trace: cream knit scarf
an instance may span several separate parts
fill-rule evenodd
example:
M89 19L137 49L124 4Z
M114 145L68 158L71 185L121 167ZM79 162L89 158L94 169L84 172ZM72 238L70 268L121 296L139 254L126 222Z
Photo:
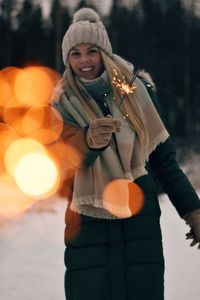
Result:
M101 153L90 167L83 169L76 169L74 181L73 195L70 209L81 214L99 218L105 218L109 219L124 218L130 217L132 213L129 206L129 193L125 191L123 203L115 203L115 200L103 199L104 191L107 185L115 179L128 179L133 181L140 176L147 174L145 164L151 152L155 149L158 144L162 143L167 139L169 135L162 122L142 82L137 77L135 84L137 88L135 92L140 104L147 124L149 139L149 146L145 149L141 149L137 136L127 123L123 115L118 109L112 96L112 92L108 93L104 98L113 116L119 118L122 122L122 129L120 133L116 133L115 137L107 148ZM89 121L80 102L70 89L67 89L57 103L57 108L63 113L64 121L72 124L77 127L82 128L89 125ZM88 91L87 84L83 84L80 80L77 80L78 87L86 93L90 102L97 117L104 117L97 103ZM102 81L102 86L109 83L105 71L99 80Z

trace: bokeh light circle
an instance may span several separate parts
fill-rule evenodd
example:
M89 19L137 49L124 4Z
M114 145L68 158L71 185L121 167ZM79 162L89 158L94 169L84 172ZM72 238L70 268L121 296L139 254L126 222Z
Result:
M44 153L46 154L46 150L44 146L37 141L33 139L27 138L21 138L14 140L7 148L4 157L4 161L7 171L13 176L14 176L14 172L16 167L16 165L18 162L23 156L33 152L37 152Z
M41 143L43 144L47 144L53 142L58 139L62 132L63 128L63 119L60 113L54 108L48 105L39 105L41 106L31 108L24 116L23 121L22 119L23 133L28 137L30 137L37 140Z
M130 180L126 179L117 179L108 183L105 188L103 192L103 200L104 208L111 212L114 215L118 217L122 217L128 214L129 216L138 214L141 210L144 204L144 195L142 189L137 184Z
M56 165L50 157L43 153L39 152L34 152L23 156L17 163L15 169L14 176L17 184L22 191L26 194L35 198L43 198L52 195L55 191L58 186L59 182L59 173Z

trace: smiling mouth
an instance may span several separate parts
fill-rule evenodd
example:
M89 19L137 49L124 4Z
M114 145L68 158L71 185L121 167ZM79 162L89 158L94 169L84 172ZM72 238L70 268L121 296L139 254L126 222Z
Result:
M88 72L93 70L95 68L93 67L89 67L85 68L81 68L80 71L83 72Z

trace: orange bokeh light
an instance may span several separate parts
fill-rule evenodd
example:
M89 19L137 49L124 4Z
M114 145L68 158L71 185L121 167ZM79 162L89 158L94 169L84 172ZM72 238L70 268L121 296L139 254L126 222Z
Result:
M15 169L18 162L24 155L35 152L45 153L46 155L46 149L38 142L32 139L28 138L22 138L18 139L13 142L8 146L4 156L4 160L7 171L11 174L10 175L14 176Z
M0 173L1 173L5 170L4 157L6 151L8 147L12 142L18 138L18 134L17 136L16 134L9 125L0 122L0 139L1 143L0 152Z
M10 92L7 96L6 102L4 103L4 107L8 108L17 107L20 105L20 101L18 97L15 92L14 87L16 79L19 76L25 78L24 81L26 81L26 85L28 84L28 80L26 74L23 69L15 67L8 67L1 70L1 74L3 75L6 80L8 85L9 85L10 91Z
M17 134L22 135L23 135L23 128L22 126L23 120L27 112L27 110L25 107L17 106L19 107L15 106L17 107L12 107L4 109L3 112L3 119L5 123L12 127L12 128Z
M51 97L54 86L54 83L51 77L47 71L47 70L42 67L34 66L30 66L32 67L27 67L23 69L23 72L20 72L16 78L14 84L14 90L17 97L20 101L20 105L32 106L44 104L46 104L50 102Z
M66 142L62 142L61 138L57 143L53 144L48 147L49 150L52 155L54 155L57 160L63 171L64 174L65 172L66 174L67 170L81 167L83 163L81 156L81 155L78 151L78 150L73 147Z
M50 144L58 139L63 129L63 121L59 112L50 106L53 89L61 77L59 73L49 68L41 66L29 66L24 68L8 67L0 71L0 138L1 142L0 153L0 185L2 194L0 200L0 215L16 215L29 207L38 199L42 199L50 196L57 190L60 180L60 170L56 160L43 145ZM38 166L38 176L36 173L35 166ZM37 177L41 179L37 183ZM33 186L30 185L32 180ZM29 175L33 175L32 179Z
M50 196L55 193L58 187L59 183L59 172L57 167L53 160L46 154L39 152L34 152L23 156L17 163L16 165L14 177L17 184L20 189L26 194L36 199L42 199Z
M10 85L7 79L0 70L0 107L2 107L6 106L7 102L13 95L13 93Z
M74 165L71 160L71 159L73 155L73 162L75 158L75 163L76 165L80 164L81 159L77 152L74 150L72 150L73 148L62 142L58 142L48 146L48 150L51 155L56 162L59 167L60 173L60 185L57 192L60 197L69 198L67 197L71 198L73 182L74 181L75 169Z
M34 198L41 199L48 197L56 192L59 186L60 182L60 171L59 167L54 160L49 154L46 148L41 144L35 140L28 138L22 138L16 140L9 145L6 151L4 159L6 168L9 173L14 179L20 189L29 196Z
M68 171L70 168L69 158L67 154L67 146L65 143L59 142L58 143L50 144L52 145L48 146L48 150L54 158L59 166L60 166L62 179L65 180L67 175L66 175Z
M21 106L30 107L37 106L43 104L47 104L51 103L51 99L53 91L55 85L59 80L61 76L55 71L49 68L41 66L30 66L25 68L9 67L1 70L0 82L0 86L2 90L0 94L2 97L0 104L8 108Z
M62 131L63 127L63 120L59 112L55 109L47 105L42 105L44 106L40 106L32 108L24 115L22 123L24 136L25 135L31 138L35 139L44 144L47 144L52 142L56 140L60 135Z
M124 213L123 210L124 206L126 209L126 215L128 212L129 216L138 214L141 210L144 204L144 195L141 188L135 183L130 180L124 179L116 179L107 184L107 185L103 192L103 200L104 208L111 212L114 215L118 217L123 217Z

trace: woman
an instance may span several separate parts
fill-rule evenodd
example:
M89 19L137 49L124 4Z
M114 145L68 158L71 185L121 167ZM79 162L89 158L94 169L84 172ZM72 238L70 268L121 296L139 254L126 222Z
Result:
M161 119L159 105L154 97L150 98L148 88L152 94L152 89L141 74L135 79L131 92L126 91L123 97L121 82L129 83L133 77L133 66L112 53L112 48L105 28L98 16L92 9L83 8L74 15L73 22L65 34L62 45L64 62L66 69L62 81L57 89L54 105L62 114L65 124L61 138L67 146L65 155L68 161L67 167L66 186L68 205L66 212L66 220L65 241L66 245L65 258L66 269L65 284L66 299L71 300L93 299L98 300L144 300L149 299L160 300L164 299L164 263L160 225L160 210L158 202L156 185L152 174L154 173L181 217L192 227L188 237L193 239L192 245L200 243L200 201L192 186L177 164L172 141Z

